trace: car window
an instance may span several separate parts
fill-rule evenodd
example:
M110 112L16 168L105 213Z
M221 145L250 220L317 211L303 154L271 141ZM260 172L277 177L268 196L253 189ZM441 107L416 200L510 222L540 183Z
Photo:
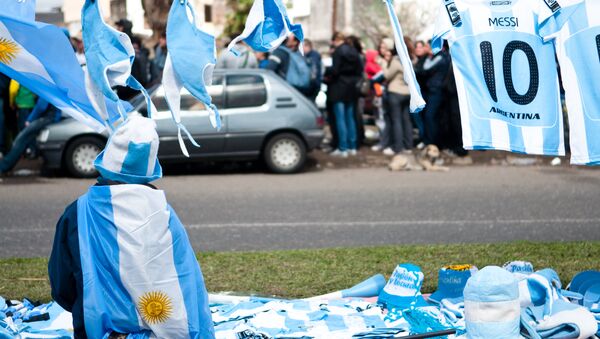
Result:
M213 77L213 84L207 87L207 91L212 98L212 103L216 105L218 109L223 107L223 75L220 74ZM181 96L181 111L196 111L205 109L205 105L190 94L184 89ZM169 107L166 100L162 94L158 95L152 96L152 101L156 107L157 111L161 112L164 111L169 111ZM145 109L145 104L142 109Z
M258 75L227 75L226 92L226 107L229 108L256 107L265 104L267 100L267 93L265 84L263 78Z

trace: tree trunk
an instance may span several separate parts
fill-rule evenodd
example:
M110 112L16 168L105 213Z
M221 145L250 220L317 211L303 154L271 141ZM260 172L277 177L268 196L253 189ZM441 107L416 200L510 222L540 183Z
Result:
M153 31L153 37L156 39L164 32L166 31L166 25L169 11L171 6L172 0L141 0L145 13L146 20L150 27Z

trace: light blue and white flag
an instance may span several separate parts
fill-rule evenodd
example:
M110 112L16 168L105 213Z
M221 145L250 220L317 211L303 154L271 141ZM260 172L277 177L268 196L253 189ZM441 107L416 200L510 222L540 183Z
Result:
M404 71L404 80L408 85L410 92L410 111L413 113L417 113L424 109L426 104L422 96L421 91L414 72L413 65L408 52L404 39L403 32L393 5L393 0L382 0L386 3L388 11L394 34L396 49Z
M189 140L197 147L199 146L181 122L180 109L181 90L184 86L193 96L204 104L209 113L210 124L217 129L221 129L221 119L217 108L212 102L211 97L208 93L206 87L211 85L213 72L216 62L216 46L214 37L196 27L196 16L192 6L187 0L173 1L170 11L167 26L167 42L168 54L166 59L162 82L165 93L165 97L172 113L174 120L178 127L178 138L183 154L190 157L182 137L182 131L187 135ZM188 14L188 9L192 18L191 23Z
M143 93L146 98L148 111L150 116L156 111L146 90L130 73L135 56L135 51L129 38L125 33L120 32L109 26L103 21L98 4L98 0L86 0L82 12L82 28L87 68L86 89L91 100L96 110L107 116L109 121L113 123L121 118L126 118L126 110L120 103L119 97L111 88L118 86L130 87ZM105 96L118 105L120 116L113 116L107 109L105 102Z
M87 193L79 199L77 204L80 254L83 276L85 328L89 338L105 338L113 331L132 334L139 338L215 338L208 301L208 297L201 271L183 226L174 211L167 203L164 192L144 185L123 184L107 186L92 186Z
M302 44L304 38L303 31L300 24L292 24L287 14L286 8L281 0L255 0L248 16L244 31L229 44L228 49L236 54L235 45L242 40L248 44L253 50L263 52L269 52L279 47L291 32ZM300 44L299 52L303 53L303 49Z
M35 14L36 0L7 0L2 3L2 15L4 16L11 17L22 20L27 21L35 21Z
M99 132L103 131L106 126L106 119L95 110L85 91L85 76L77 60L72 47L62 30L55 26L38 22L21 20L14 17L4 16L6 12L0 12L0 71L18 82L62 111ZM115 108L109 106L109 112L116 112ZM12 4L12 0L6 0Z

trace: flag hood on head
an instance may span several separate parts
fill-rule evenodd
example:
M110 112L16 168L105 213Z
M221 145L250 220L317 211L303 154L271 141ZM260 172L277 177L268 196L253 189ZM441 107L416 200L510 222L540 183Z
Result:
M173 1L170 11L167 26L167 44L168 54L166 59L162 82L166 99L173 116L174 120L178 127L178 137L181 148L185 155L190 156L182 139L182 131L187 135L189 139L195 146L199 146L181 122L180 109L181 90L184 86L193 96L204 104L209 113L210 123L217 129L221 129L221 121L217 107L212 102L211 97L208 93L206 87L212 84L212 76L216 61L216 52L215 37L197 28L195 18L195 13L190 3L186 0ZM188 15L189 9L192 19L191 23Z
M103 98L108 98L116 103L120 103L118 96L111 88L115 86L130 87L143 93L147 101L149 116L155 110L148 94L141 84L131 74L131 69L135 56L135 51L129 38L125 33L120 32L109 26L103 21L98 4L98 0L86 0L82 12L82 28L88 74L86 78L86 88L92 102L97 110L108 117L109 122L113 123L120 118L126 118L125 108L119 105L120 116L113 116L108 113Z
M404 81L408 84L410 92L410 110L412 113L416 113L422 110L426 104L422 96L421 91L414 72L412 61L410 58L404 39L403 32L393 5L393 0L382 0L386 3L394 34L396 49L404 70Z
M297 24L292 24L287 14L286 6L279 0L255 0L248 16L245 28L241 35L237 37L229 44L228 49L236 55L235 45L242 40L248 44L253 50L263 52L269 52L279 47L291 32L302 44L304 37L301 25ZM301 54L303 49L300 47Z

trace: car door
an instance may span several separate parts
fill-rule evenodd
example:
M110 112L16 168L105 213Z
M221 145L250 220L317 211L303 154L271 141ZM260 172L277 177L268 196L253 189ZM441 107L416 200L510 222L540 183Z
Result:
M191 157L208 157L216 155L224 151L225 127L219 131L211 126L205 105L192 96L188 91L184 89L181 96L181 118L182 122L200 146L195 148L184 133L184 140ZM172 120L171 113L164 97L164 91L161 87L152 98L158 112L153 118L157 123L161 143L159 151L159 157L166 159L183 157L178 140L177 131L177 127ZM213 84L207 87L208 92L213 97L213 102L221 111L223 107L223 76L217 73L213 78Z
M225 105L227 112L226 116L227 136L225 143L225 153L257 154L260 150L264 136L269 124L267 97L267 85L263 76L259 74L246 73L248 74L226 74L225 99Z

